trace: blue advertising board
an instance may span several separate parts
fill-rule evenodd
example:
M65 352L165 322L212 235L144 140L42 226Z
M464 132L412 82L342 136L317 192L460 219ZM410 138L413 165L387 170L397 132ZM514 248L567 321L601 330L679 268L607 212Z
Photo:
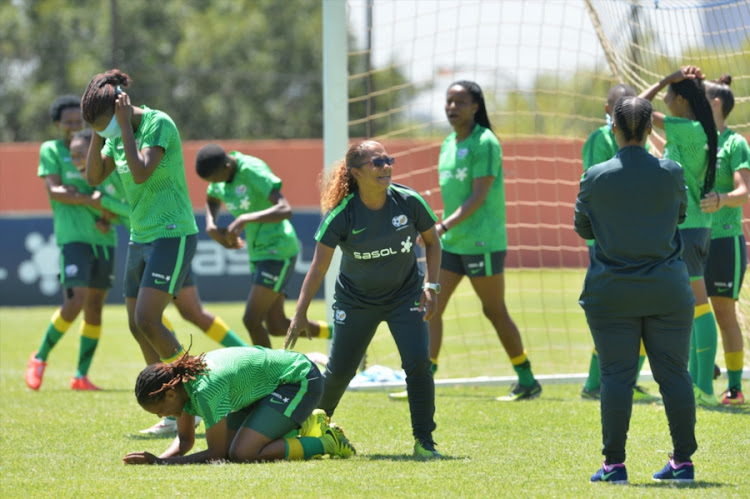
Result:
M47 216L25 217L0 216L0 232L3 236L0 255L0 306L25 306L62 304L62 298L59 280L59 251L53 232L53 223L51 215ZM192 267L202 301L246 301L251 285L248 250L228 250L205 235L205 218L203 214L195 214L199 229L199 240L196 253L192 262ZM301 252L297 260L294 273L287 288L290 299L296 299L313 256L315 247L314 234L320 222L320 213L301 212L295 214L291 220L301 244ZM122 290L128 238L127 233L122 226L118 226L118 247L116 253L115 283L108 297L107 303L124 303ZM226 226L232 221L231 215L222 215L218 224ZM323 298L322 289L316 297Z

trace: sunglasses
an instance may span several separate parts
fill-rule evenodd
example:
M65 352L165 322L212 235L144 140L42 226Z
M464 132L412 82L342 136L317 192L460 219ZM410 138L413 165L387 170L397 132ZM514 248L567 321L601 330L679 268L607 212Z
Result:
M371 159L372 164L376 167L381 168L385 166L386 165L392 166L395 162L395 158L391 157L379 157Z

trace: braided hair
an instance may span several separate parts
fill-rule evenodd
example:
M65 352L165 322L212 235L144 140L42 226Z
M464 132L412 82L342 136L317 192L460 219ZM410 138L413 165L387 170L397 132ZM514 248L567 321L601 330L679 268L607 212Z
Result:
M180 383L186 383L202 375L207 375L209 370L204 360L205 352L198 356L191 356L187 352L173 363L161 363L151 364L141 371L136 381L135 392L138 403L142 405L158 402L164 399L164 395L166 390L175 388Z
M694 79L687 79L677 82L671 83L670 87L675 94L683 97L689 104L696 118L701 124L707 138L708 150L708 167L704 179L704 183L701 194L702 197L714 188L717 158L718 140L718 132L713 117L712 111L704 89L703 81L698 78Z
M733 93L730 88L732 77L729 75L722 75L717 81L705 82L706 93L709 99L719 98L722 105L722 114L725 119L729 115L733 108L735 103L735 99Z
M482 90L478 84L472 81L466 80L463 80L452 83L449 88L456 85L462 87L467 90L471 97L473 102L478 104L478 109L474 116L475 122L485 128L492 130L485 103L485 101Z
M644 139L644 134L651 124L652 106L648 100L634 96L625 96L618 99L615 104L613 113L615 124L622 132L627 142L634 139L640 142Z
M131 83L131 78L126 74L117 69L112 69L106 72L98 74L92 78L85 91L81 100L81 108L83 117L88 123L92 123L100 116L106 113L114 113L115 104L120 88L125 88Z

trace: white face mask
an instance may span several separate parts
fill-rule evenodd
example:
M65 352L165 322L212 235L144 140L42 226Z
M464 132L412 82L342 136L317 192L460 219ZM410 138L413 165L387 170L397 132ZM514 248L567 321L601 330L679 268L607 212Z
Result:
M113 113L112 119L104 130L100 132L95 132L100 136L105 139L114 139L120 137L121 133L121 129L115 115Z

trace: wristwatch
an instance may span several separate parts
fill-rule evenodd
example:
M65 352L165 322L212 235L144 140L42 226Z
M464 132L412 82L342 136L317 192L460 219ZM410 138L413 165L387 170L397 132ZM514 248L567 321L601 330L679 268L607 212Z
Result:
M424 284L424 288L425 290L429 289L434 290L436 294L440 294L441 288L440 284L438 283L430 283L428 282Z

